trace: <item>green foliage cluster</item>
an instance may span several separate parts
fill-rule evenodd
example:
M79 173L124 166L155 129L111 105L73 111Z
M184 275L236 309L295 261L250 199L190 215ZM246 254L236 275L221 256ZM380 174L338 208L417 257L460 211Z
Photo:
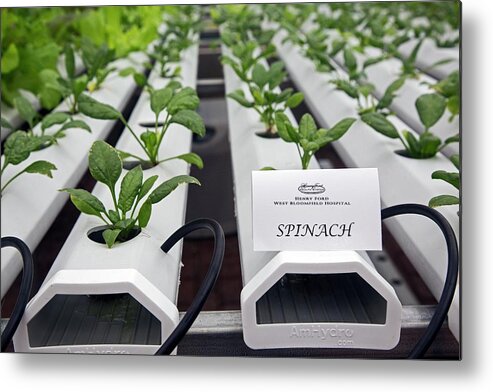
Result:
M125 242L137 228L144 228L148 225L152 211L152 205L160 202L176 189L180 184L193 184L200 185L199 181L193 177L185 175L177 176L163 182L153 189L155 182L159 179L156 174L144 180L143 172L140 165L127 172L120 181L123 170L121 157L118 151L105 142L96 140L89 151L89 169L92 177L97 181L107 186L111 195L113 206L108 208L94 195L83 189L66 188L59 191L69 192L71 201L78 210L85 214L95 216L102 220L107 226L102 234L106 245L110 248L117 242ZM117 183L121 184L117 193Z

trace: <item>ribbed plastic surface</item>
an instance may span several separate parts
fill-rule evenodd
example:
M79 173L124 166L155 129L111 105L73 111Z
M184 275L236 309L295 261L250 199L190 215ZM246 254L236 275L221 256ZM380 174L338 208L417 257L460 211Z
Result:
M113 295L57 295L28 323L29 337L31 347L37 347L71 345L123 344L156 345L161 344L161 323L145 307L140 304L129 294L117 294Z
M314 274L286 274L260 298L256 305L257 323L262 324L334 322L373 324L385 324L387 302L383 297L378 293L356 273L322 275Z

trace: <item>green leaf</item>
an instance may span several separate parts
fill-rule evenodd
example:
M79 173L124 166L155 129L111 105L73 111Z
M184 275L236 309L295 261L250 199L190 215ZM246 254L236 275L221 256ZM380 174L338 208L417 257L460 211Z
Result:
M122 114L116 109L109 105L100 102L89 96L85 94L81 94L79 98L79 109L81 113L95 119L108 120L115 120L123 118Z
M442 206L451 205L457 205L460 203L460 199L458 197L449 195L442 195L434 197L429 201L429 207L434 208Z
M457 189L461 188L460 187L460 177L459 173L454 173L448 172L441 170L432 173L432 179L439 179L444 181L450 184L456 188Z
M405 140L406 140L408 144L409 145L405 146L412 158L420 158L422 157L421 152L421 146L419 142L413 134L406 130L405 129L402 133Z
M279 61L272 64L268 72L268 75L269 89L273 89L278 86L279 86L286 76L285 72L283 71L284 67L283 63Z
M143 228L147 226L150 219L151 214L152 210L152 206L151 202L147 201L143 203L139 211L138 216L139 225L142 229Z
M158 178L158 175L153 175L144 181L138 195L137 202L139 202L151 189L154 184Z
M264 167L259 170L264 171L276 170L275 168L268 166L266 167Z
M143 178L143 172L140 164L129 171L123 178L121 185L120 192L118 200L118 206L123 213L124 214L130 210L133 206L134 202L138 195L142 184Z
M74 80L73 85L73 94L78 97L79 97L81 93L85 90L87 86L89 81L87 75L82 75Z
M176 114L179 111L187 109L192 110L196 110L199 104L199 99L196 93L193 89L189 87L185 87L174 95L167 106L168 112L172 115Z
M419 139L420 147L420 152L422 157L427 158L435 156L440 149L441 141L437 136L429 132L425 132L420 135Z
M203 120L199 114L194 111L185 109L178 112L171 117L170 123L176 123L182 125L193 132L201 137L205 135L206 129L205 131L205 126Z
M460 95L460 76L459 71L454 71L445 78L432 87L440 94L447 98Z
M204 165L203 161L199 155L191 152L192 153L188 153L177 156L176 159L180 159L183 160L188 163L194 165L200 169L202 169Z
M344 63L346 67L350 73L355 72L357 69L357 61L355 56L350 48L345 48L343 52L344 56Z
M141 140L143 141L145 146L148 151L153 151L156 145L157 141L157 137L155 132L149 131L145 131L147 132L143 132L140 136Z
M400 138L397 130L395 127L386 117L379 113L366 113L361 116L361 120L378 132L388 137L393 138Z
M288 130L288 126L291 125L289 120L287 116L283 113L279 112L275 114L276 127L279 135L284 141L289 142L294 142Z
M332 127L330 129L327 135L331 138L330 142L335 141L341 138L349 129L354 123L357 120L354 118L345 118L337 123Z
M91 130L88 124L85 122L81 120L71 120L63 125L60 130L61 131L63 131L67 129L76 128L83 129L91 133Z
M4 149L5 160L11 164L16 165L27 159L32 151L30 141L30 139L24 131L17 131L9 135L5 142Z
M31 129L34 127L34 121L38 114L31 103L23 95L18 95L13 99L14 106L17 110L22 119L28 123Z
M447 108L452 115L454 116L459 114L460 112L460 98L457 94L457 96L453 96L448 99L447 102Z
M94 179L105 184L113 189L122 171L122 162L117 150L112 147L104 141L95 141L93 144L89 152L89 169L91 174Z
M108 248L112 248L118 237L122 231L121 229L106 229L102 234L106 244Z
M340 79L341 80L335 80L330 82L335 85L337 90L340 90L344 92L349 96L352 98L357 99L359 96L359 92L358 88L352 85L349 81Z
M133 74L133 78L135 82L139 87L144 88L147 84L147 79L145 75L140 73L137 73L137 72Z
M152 91L150 100L151 104L151 109L157 116L166 108L172 97L174 91L170 88L166 87L167 88Z
M132 75L136 72L135 68L131 67L127 67L119 71L119 76L124 77Z
M2 53L1 60L1 71L2 75L5 75L16 69L19 65L19 53L17 47L14 43L10 43L7 49Z
M453 136L448 138L444 141L444 144L447 145L451 143L461 142L460 141L460 134L457 134Z
M254 104L246 99L244 92L241 90L237 90L230 93L226 96L236 101L241 105L245 107L250 108L254 106Z
M42 129L45 130L56 124L62 124L66 121L70 119L70 117L67 113L61 112L55 112L47 115L43 118L42 123Z
M77 209L83 213L94 216L101 217L101 214L105 212L105 208L102 202L95 196L89 192L83 189L78 189L66 188L64 189L60 189L60 191L69 193L71 201Z
M436 123L442 116L446 108L446 99L440 95L434 93L422 95L417 99L415 105L419 115L421 121L427 130Z
M391 83L387 88L382 98L379 102L377 106L377 109L383 109L389 107L392 103L393 99L395 98L395 94L403 85L406 79L407 78L401 77Z
M259 88L263 88L263 86L265 86L269 80L270 74L263 65L259 64L256 64L253 69L252 72L252 80Z
M317 131L317 127L313 118L310 114L306 113L301 118L299 127L300 133L303 138L308 138Z
M450 159L451 161L457 169L460 169L460 156L457 154L455 154L450 157Z
M117 211L113 210L109 210L108 212L108 216L110 220L113 224L116 224L120 219L120 217Z
M150 203L154 204L159 202L166 197L173 191L181 184L187 183L188 184L192 184L201 185L199 181L195 178L187 175L181 175L172 178L166 181L161 184L149 195L148 200Z
M56 166L50 162L42 160L40 160L32 163L24 169L24 172L34 174L40 174L50 177L48 178L53 178L52 171L57 170Z
M303 93L299 92L297 92L289 97L286 102L286 106L289 108L294 108L298 106L303 101L304 97Z
M75 58L73 48L69 45L65 45L64 50L65 62L65 66L67 74L67 76L72 80L75 76Z

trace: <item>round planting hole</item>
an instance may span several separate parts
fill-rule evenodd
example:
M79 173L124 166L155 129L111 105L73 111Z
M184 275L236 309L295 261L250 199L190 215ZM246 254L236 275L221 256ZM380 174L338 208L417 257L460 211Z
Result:
M411 156L407 150L395 150L394 153L403 157L413 159L428 159L433 157L434 156L424 157L417 157Z
M126 170L130 170L140 165L142 169L144 171L152 168L156 166L149 161L147 161L127 160L129 161L123 161L123 168Z
M106 244L103 237L103 232L107 229L111 227L107 225L103 225L105 226L100 226L90 229L87 233L88 238L93 241L97 243L105 245ZM140 228L135 228L130 231L130 232L126 239L117 239L117 242L126 242L131 240L140 234L141 230Z
M139 123L139 125L145 128L150 128L154 129L156 127L156 123L154 122L141 122L143 123ZM164 122L158 122L157 125L158 128L162 127L164 124Z
M213 127L207 126L205 128L206 131L204 136L202 137L194 133L193 136L193 143L197 144L201 144L206 143L212 139L215 135L217 130Z
M256 132L255 134L259 137L267 139L278 139L279 137L280 136L276 133L274 133L266 131L261 131L263 132Z

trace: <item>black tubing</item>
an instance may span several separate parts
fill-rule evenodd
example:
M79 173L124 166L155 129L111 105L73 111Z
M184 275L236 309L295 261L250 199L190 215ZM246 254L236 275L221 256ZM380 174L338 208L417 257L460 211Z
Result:
M424 205L414 204L403 204L383 209L381 213L382 220L399 215L412 214L425 216L433 221L438 225L444 236L446 241L448 256L448 267L443 290L434 314L426 330L409 355L408 359L415 359L422 358L434 340L445 320L453 298L458 278L459 262L459 255L457 242L455 234L448 221L437 211Z
M166 253L180 240L189 233L201 229L209 229L214 235L214 249L210 264L209 269L203 282L186 313L168 338L154 355L169 355L173 351L192 325L201 310L211 291L218 277L222 265L225 248L225 241L223 229L216 221L209 219L198 219L184 225L169 237L160 248Z
M5 350L12 339L15 332L21 320L28 302L29 300L33 279L33 262L32 255L27 245L21 240L15 237L4 237L0 239L1 244L1 248L8 247L13 247L17 249L21 255L23 262L23 271L20 289L17 300L9 320L5 329L1 335L1 352Z

